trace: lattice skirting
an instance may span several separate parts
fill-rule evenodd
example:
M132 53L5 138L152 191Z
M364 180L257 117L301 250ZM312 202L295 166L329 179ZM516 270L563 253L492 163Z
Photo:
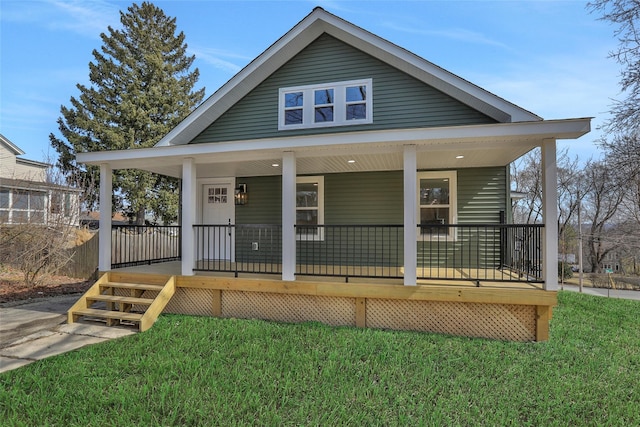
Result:
M366 326L374 328L385 328L399 330L415 330L473 337L482 337L502 340L517 341L533 341L536 337L536 306L427 301L367 299Z
M384 329L421 331L513 341L534 341L536 337L536 307L524 305L472 303L366 298L363 323L368 327ZM196 315L214 315L218 311L221 317L230 318L260 319L284 322L294 322L315 321L334 326L357 326L356 298L258 292L252 292L183 288L179 288L163 312ZM217 310L214 295L220 291Z
M355 304L353 298L316 296L308 295L266 293L231 291L223 291L221 301L222 317L253 318L286 322L316 321L335 326L346 326L355 325Z

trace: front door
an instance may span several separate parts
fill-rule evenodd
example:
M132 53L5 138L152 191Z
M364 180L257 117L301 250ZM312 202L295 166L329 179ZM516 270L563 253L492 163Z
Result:
M233 261L234 257L234 230L232 226L235 222L234 187L232 182L228 181L226 182L202 184L202 224L209 226L204 228L204 235L202 236L204 245L204 259L228 260Z

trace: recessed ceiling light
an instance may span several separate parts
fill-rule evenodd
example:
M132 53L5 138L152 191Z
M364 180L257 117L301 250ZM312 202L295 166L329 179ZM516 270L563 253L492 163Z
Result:
M278 163L274 163L270 166L275 167L279 167L279 164Z
M356 162L354 159L350 159L349 161L348 159L348 163L352 164Z
M454 158L459 159L463 159L464 157L464 155L458 155Z

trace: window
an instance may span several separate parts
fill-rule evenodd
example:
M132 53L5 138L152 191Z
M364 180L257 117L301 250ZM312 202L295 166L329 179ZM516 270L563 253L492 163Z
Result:
M313 227L324 224L324 180L322 176L315 177L298 177L296 185L296 226L298 226L296 234L299 240L323 240L323 232L321 227Z
M227 203L227 187L208 187L207 203L212 204Z
M418 173L418 212L420 223L420 236L432 238L447 237L455 237L455 229L441 226L455 223L456 213L456 203L457 177L455 171L446 171L444 172L426 172Z
M45 207L46 193L42 192L17 189L2 188L0 191L0 223L11 223L15 224L26 223L43 223L45 219Z
M373 123L372 98L372 79L304 86L279 89L279 118L278 129L283 130L329 126L339 126Z

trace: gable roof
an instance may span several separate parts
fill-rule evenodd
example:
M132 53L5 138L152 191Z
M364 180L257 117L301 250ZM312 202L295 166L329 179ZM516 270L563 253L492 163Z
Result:
M18 146L13 143L7 138L4 135L0 134L0 142L4 145L16 156L25 154L25 152L21 150Z
M16 164L20 164L38 168L45 169L51 166L50 164L33 160L17 157L26 153L7 138L4 135L0 134L0 143L6 147L15 157Z
M186 118L159 141L156 146L184 145L188 143L262 82L321 35L326 33L396 68L462 102L502 123L534 121L541 121L540 117L485 90L392 43L330 13L317 6L312 12L243 69L198 107Z

